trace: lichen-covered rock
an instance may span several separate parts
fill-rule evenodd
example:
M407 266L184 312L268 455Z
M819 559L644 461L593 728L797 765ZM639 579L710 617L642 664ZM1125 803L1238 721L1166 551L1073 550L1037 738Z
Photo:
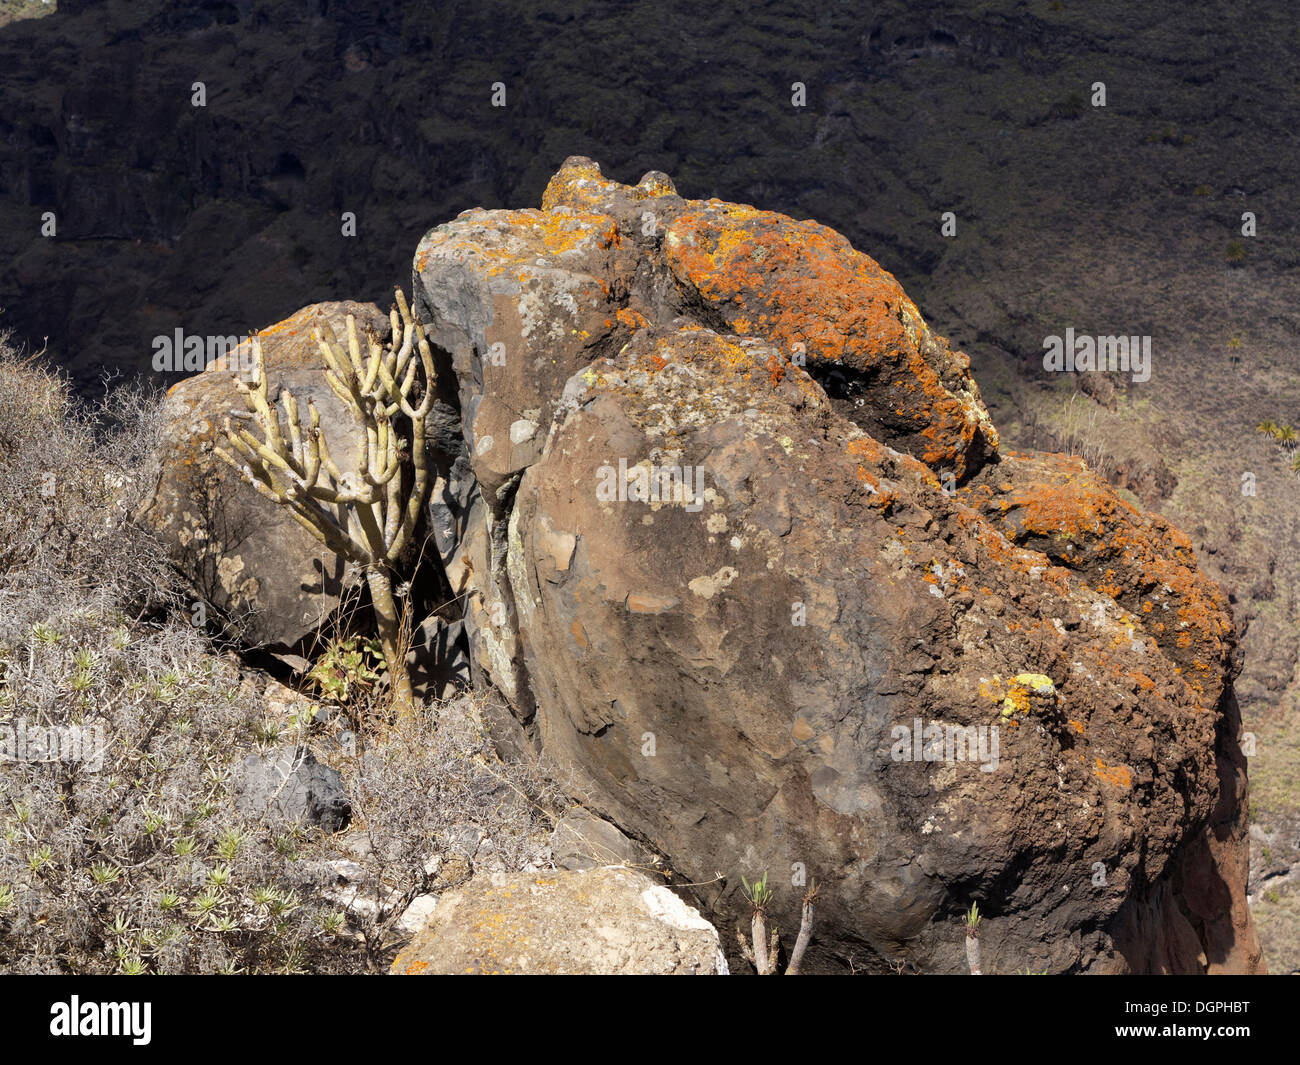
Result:
M463 431L474 473L491 503L501 487L540 455L556 398L568 377L595 356L612 350L613 336L608 304L627 288L617 230L611 217L587 211L469 211L426 235L416 253L415 306L429 324L429 338L450 354L459 385Z
M317 627L352 581L340 559L294 521L287 510L259 495L206 448L219 440L225 418L247 409L233 382L233 373L252 365L248 340L224 359L210 364L204 372L180 382L169 391L164 412L166 423L157 458L157 484L142 516L162 536L172 556L200 598L218 609L245 642L292 646ZM282 387L294 392L304 413L310 399L320 412L321 428L338 462L351 462L359 426L323 378L324 361L312 333L326 323L343 339L348 315L354 316L359 334L367 327L386 337L390 320L373 303L316 303L258 333L272 401Z
M775 922L796 929L802 881L820 884L812 967L908 960L925 971L964 971L959 913L980 902L986 971L1253 971L1260 955L1244 904L1244 776L1235 750L1234 635L1222 592L1198 571L1187 541L1160 519L1133 510L1075 459L1001 454L965 359L932 333L891 277L832 231L747 207L683 200L660 173L627 187L606 179L589 159L570 159L548 187L541 212L483 212L458 219L453 254L422 255L448 238L431 233L417 258L418 294L457 354L467 447L478 452L482 411L527 413L542 440L494 467L475 455L481 515L449 553L479 623L475 663L535 725L545 754L568 773L587 807L662 853L688 882L726 881L709 899L724 924L746 917L740 877L772 874ZM539 349L517 335L530 293L582 292L592 306L556 304L528 329L555 342ZM490 375L481 360L494 344L529 353L512 375ZM547 249L548 218L565 234L581 219L602 219ZM494 274L503 246L513 249L505 273Z
M512 974L726 975L727 967L716 930L695 910L662 885L635 871L621 867L605 867L582 871L557 871L497 876L479 875L462 887L443 894L424 927L396 958L391 971L397 975Z

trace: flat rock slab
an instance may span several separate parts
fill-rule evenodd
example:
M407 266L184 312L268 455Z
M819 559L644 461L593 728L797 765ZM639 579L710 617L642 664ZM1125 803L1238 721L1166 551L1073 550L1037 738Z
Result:
M598 974L727 975L717 931L692 908L665 887L633 869L606 867L584 871L558 871L475 878L460 889L443 894L428 922L395 961L391 972L401 975L500 974Z

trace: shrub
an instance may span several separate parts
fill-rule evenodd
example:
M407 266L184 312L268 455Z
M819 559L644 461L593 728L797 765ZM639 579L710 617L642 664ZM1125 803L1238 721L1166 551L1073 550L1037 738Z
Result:
M250 745L250 725L261 705L232 662L213 656L199 630L167 612L181 598L159 546L128 519L144 488L136 471L155 439L158 397L139 390L117 389L93 409L74 402L65 380L0 341L0 658L0 736L24 760L0 762L0 967L10 971L84 972L298 971L326 952L322 907L307 904L308 880L260 826L238 816L227 796L233 751ZM37 761L43 739L48 760Z
M444 706L419 707L390 729L340 742L355 719L344 713L283 713L262 698L262 678L219 653L190 621L161 546L129 520L142 491L138 464L153 445L158 396L120 389L92 411L76 404L60 377L13 352L0 336L0 741L11 747L25 739L24 760L0 762L0 971L56 973L351 972L376 970L404 933L398 922L409 900L487 866L517 871L542 861L552 788L534 766L504 766L495 758L470 695ZM346 835L240 812L234 800L242 761L250 753L286 743L317 749L341 772L354 813ZM35 760L41 738L83 743L76 757ZM356 871L340 894L340 861Z
M309 400L305 425L293 394L284 388L272 401L259 347L254 345L255 364L251 384L236 374L233 379L248 408L244 421L257 427L261 438L226 421L223 432L229 447L215 446L214 452L266 498L286 507L293 518L340 558L359 564L365 574L396 706L405 711L413 706L412 683L405 664L407 646L394 596L394 573L412 541L430 485L425 444L425 422L434 401L435 381L432 354L423 329L398 288L391 314L391 336L387 346L368 333L364 357L352 315L347 317L347 350L330 331L316 338L327 366L323 377L362 429L360 450L351 466L335 464L321 429L319 413Z
M405 934L398 921L417 896L454 888L478 871L527 872L549 864L548 830L562 795L536 762L504 764L495 756L476 695L466 693L446 702L399 716L376 736L365 736L341 767L348 788L355 825L346 843L362 869L343 891L342 901L348 902L368 971L386 971Z

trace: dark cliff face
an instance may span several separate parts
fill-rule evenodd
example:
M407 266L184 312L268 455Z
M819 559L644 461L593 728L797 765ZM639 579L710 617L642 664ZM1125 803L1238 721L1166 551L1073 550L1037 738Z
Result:
M587 154L624 182L652 169L670 172L684 195L753 203L832 226L894 273L934 327L965 351L1007 445L1070 449L1186 529L1208 572L1226 585L1243 635L1242 716L1260 744L1251 768L1263 867L1285 887L1300 869L1300 799L1293 786L1300 757L1289 717L1298 639L1287 619L1300 584L1300 554L1292 550L1297 489L1285 453L1253 432L1256 421L1300 417L1300 384L1291 350L1300 303L1294 198L1297 28L1284 5L1142 7L1124 2L828 5L797 16L778 4L414 4L63 0L56 15L0 27L0 323L52 354L88 387L104 368L150 374L154 336L239 336L322 299L387 300L392 283L409 283L411 251L428 228L469 208L534 204L565 156ZM1043 340L1070 327L1082 333L1151 336L1153 377L1044 375ZM1300 966L1296 907L1283 896L1276 921L1260 920L1265 942L1285 943L1277 970ZM1257 216L1258 237L1240 236L1245 211ZM55 212L57 235L40 235L45 211ZM206 107L192 106L193 83L205 83ZM806 87L806 107L791 106L794 82ZM505 84L506 107L492 107L493 84ZM941 235L941 215L952 211L957 234ZM1093 107L1095 83L1105 83L1106 107ZM344 236L344 212L355 214L356 236ZM1259 482L1256 495L1242 495L1245 473Z
M825 221L880 257L921 300L955 304L976 275L985 290L954 308L953 323L1009 350L1038 351L1044 326L1086 307L1154 323L1135 288L1153 254L1180 267L1222 258L1242 191L1276 236L1284 224L1285 151L1292 119L1284 53L1295 34L1277 10L1261 3L1251 17L1183 13L1176 25L1123 4L1092 4L1084 11L953 5L848 5L809 16L782 15L779 5L661 5L624 12L605 5L308 3L244 3L64 3L54 16L7 26L0 41L0 226L10 255L0 275L8 325L36 341L47 335L64 363L144 368L151 337L179 326L201 333L244 333L315 299L373 295L406 278L408 252L428 225L470 207L536 202L549 176L567 154L589 154L623 177L661 168L692 195L719 195ZM956 213L958 238L939 236L941 212ZM1260 244L1251 253L1279 269L1289 262ZM56 212L57 237L41 237L41 213ZM1107 107L1091 107L1092 83L1107 82ZM806 86L807 107L791 106L793 83ZM192 107L193 83L204 82L208 105ZM345 211L356 213L356 237L342 236ZM506 107L491 106L495 82L505 84Z

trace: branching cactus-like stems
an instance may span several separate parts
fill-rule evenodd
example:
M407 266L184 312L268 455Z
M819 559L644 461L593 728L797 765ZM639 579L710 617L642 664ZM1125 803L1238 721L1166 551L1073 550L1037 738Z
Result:
M304 425L295 395L283 388L272 404L260 346L255 343L252 379L234 378L248 410L230 412L235 420L257 427L262 438L227 418L223 428L229 448L214 445L212 450L263 496L287 508L294 519L330 550L363 568L377 621L379 640L387 663L394 702L400 712L413 707L412 687L405 663L393 583L396 568L415 531L431 485L425 447L426 418L434 402L435 376L432 354L422 326L399 288L390 315L392 335L386 347L368 331L363 354L353 315L347 317L346 349L328 325L314 336L326 363L325 380L351 413L360 430L353 462L344 470L331 455L315 404L309 401ZM401 414L409 422L411 441L404 441L394 420Z
M786 975L799 975L804 954L810 941L814 922L814 904L818 894L818 888L814 880L806 892L802 901L800 929L786 971Z
M746 897L751 905L751 940L747 941L742 930L737 929L737 937L743 956L754 965L757 975L776 975L780 943L777 929L773 927L769 933L767 927L768 910L773 894L768 885L766 872L762 878L751 885L742 877ZM815 880L803 896L800 927L795 946L786 969L786 975L799 975L804 954L810 941L814 923L814 903L819 893Z

